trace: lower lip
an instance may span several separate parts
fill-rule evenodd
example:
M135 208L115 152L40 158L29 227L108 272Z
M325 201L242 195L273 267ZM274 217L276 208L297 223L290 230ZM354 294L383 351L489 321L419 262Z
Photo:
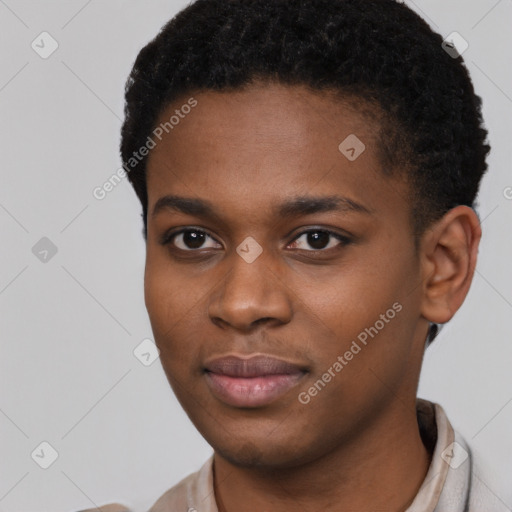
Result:
M300 379L304 376L303 372L293 374L271 375L249 378L233 377L210 372L206 372L206 379L212 393L223 402L229 405L237 407L258 407L266 405L287 393L291 389L296 386Z

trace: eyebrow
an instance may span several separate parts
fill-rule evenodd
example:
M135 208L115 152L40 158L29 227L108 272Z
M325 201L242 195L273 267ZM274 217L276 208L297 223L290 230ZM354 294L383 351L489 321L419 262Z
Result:
M332 195L319 197L307 196L300 196L284 202L278 205L274 209L274 213L285 218L309 215L317 213L330 212L354 212L368 214L373 214L375 211L346 197L340 196ZM216 212L212 203L206 200L172 195L167 195L158 199L153 209L151 216L154 217L162 211L169 210L199 217L208 217L217 219L221 216Z

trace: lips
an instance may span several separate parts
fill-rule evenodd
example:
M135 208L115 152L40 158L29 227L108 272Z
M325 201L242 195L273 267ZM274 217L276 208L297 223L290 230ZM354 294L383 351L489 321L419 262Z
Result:
M305 369L298 365L287 361L263 355L258 355L248 358L233 356L229 356L212 360L205 365L205 377L211 392L220 400L226 404L237 407L259 407L270 404L290 391L301 379L306 373Z
M301 371L299 366L280 359L267 356L259 355L247 359L235 356L230 356L214 360L206 364L206 370L216 374L225 375L233 377L243 377L247 378L274 375L286 375L295 374Z

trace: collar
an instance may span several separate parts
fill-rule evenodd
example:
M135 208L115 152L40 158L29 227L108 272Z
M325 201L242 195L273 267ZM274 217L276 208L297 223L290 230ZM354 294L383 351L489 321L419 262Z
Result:
M434 446L431 462L426 476L415 498L406 512L441 512L449 510L453 512L463 512L467 511L471 481L471 460L470 451L466 443L452 427L442 407L438 404L418 399L417 404L418 421L423 441L428 446Z
M432 453L432 457L428 472L415 498L405 512L469 512L469 492L471 487L472 459L468 446L459 434L454 431L443 409L440 405L425 400L417 399L417 416L422 440ZM213 480L213 466L214 454L203 465L199 471L183 480L178 486L162 496L149 512L156 512L171 510L168 505L175 503L176 493L179 487L179 502L186 501L187 512L219 512L215 500Z

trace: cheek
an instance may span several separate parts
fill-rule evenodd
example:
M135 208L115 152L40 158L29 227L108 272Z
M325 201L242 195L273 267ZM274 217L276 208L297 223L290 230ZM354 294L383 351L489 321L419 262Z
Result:
M410 259L374 258L369 255L345 271L339 271L308 289L308 294L302 298L302 302L308 304L309 323L313 322L317 326L309 330L309 334L318 333L317 342L309 346L310 356L316 362L314 382L330 369L335 375L319 403L323 400L337 404L344 403L363 404L372 396L381 398L386 389L381 381L395 389L404 376L404 372L409 367L418 307L416 295L410 294L416 274L414 262Z
M190 407L188 396L194 386L195 381L194 376L196 365L195 359L197 352L193 347L198 340L194 337L189 325L193 325L187 293L178 285L170 272L158 272L150 259L146 265L145 284L145 300L155 342L160 352L160 361L169 383L179 401L186 410Z
M381 315L385 315L384 321L395 318L396 311L392 309L393 303L404 302L414 280L414 270L405 260L377 258L372 258L369 254L344 268L338 268L323 276L318 277L305 289L300 302L308 306L305 310L326 335L326 340L335 345L341 340L347 341L357 337L359 333L379 322L378 327L380 327Z
M185 319L192 304L200 299L200 295L194 292L196 290L186 272L182 271L170 262L169 258L161 247L148 246L146 257L146 262L144 280L144 291L146 307L152 323L159 327L165 327L169 328Z
M186 326L190 323L191 305L195 299L190 288L184 285L183 280L162 257L155 256L148 250L144 280L144 292L145 302L156 343L161 352L161 356L163 363L169 355L173 355L172 360L177 360L177 347L188 345L183 341L187 336ZM184 351L179 358L183 357Z

